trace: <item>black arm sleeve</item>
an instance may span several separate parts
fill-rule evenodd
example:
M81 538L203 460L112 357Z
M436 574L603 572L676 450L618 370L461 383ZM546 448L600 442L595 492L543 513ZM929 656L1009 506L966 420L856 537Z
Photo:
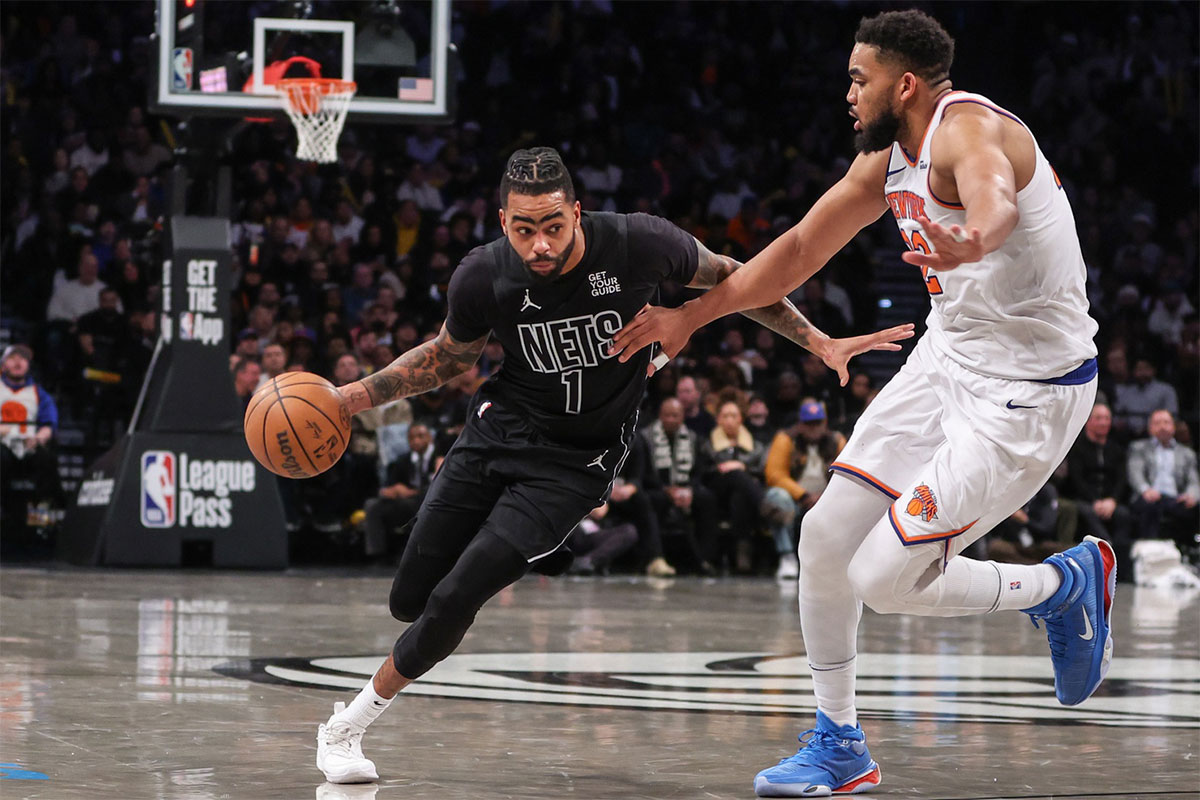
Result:
M698 252L696 239L666 219L642 213L635 213L628 216L628 239L631 258L637 258L639 267L653 272L659 282L670 280L683 284L690 283L698 267Z

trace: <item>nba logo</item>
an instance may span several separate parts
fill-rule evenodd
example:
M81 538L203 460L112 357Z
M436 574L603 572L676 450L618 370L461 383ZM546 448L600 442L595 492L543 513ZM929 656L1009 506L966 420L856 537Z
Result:
M179 332L181 340L191 340L193 337L193 324L194 318L192 312L183 312L180 316L179 324L180 328Z
M166 451L147 451L142 454L141 471L141 522L144 527L155 528L166 528L174 525L176 520L176 463L174 454Z
M189 48L174 48L171 64L171 91L190 91L192 87L193 65L193 51Z

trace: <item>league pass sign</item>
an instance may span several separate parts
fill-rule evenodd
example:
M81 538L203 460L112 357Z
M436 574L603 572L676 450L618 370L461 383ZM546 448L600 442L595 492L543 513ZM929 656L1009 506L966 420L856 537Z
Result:
M250 460L189 458L187 453L176 454L168 451L153 450L143 452L141 460L141 524L149 528L167 528L177 525L194 528L229 528L233 521L233 493L252 493L256 487L255 468Z

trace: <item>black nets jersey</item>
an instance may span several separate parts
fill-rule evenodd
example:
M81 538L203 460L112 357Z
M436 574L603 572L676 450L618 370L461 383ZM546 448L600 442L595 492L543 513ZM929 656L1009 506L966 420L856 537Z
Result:
M606 353L614 335L656 296L660 284L668 280L689 284L698 266L698 251L694 238L666 220L651 215L584 212L581 223L585 245L584 257L573 269L550 283L535 282L505 237L474 249L464 258L449 281L447 331L458 341L474 341L490 332L504 345L503 367L480 388L480 395L527 416L534 427L556 442L582 447L602 446L619 438L624 425L641 403L650 351L646 348L624 363Z

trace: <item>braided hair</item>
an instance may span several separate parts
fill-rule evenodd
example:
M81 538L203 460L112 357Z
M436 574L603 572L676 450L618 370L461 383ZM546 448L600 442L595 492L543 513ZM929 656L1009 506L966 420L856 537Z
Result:
M574 203L576 198L572 180L558 152L550 146L516 150L508 160L499 188L501 207L507 207L509 194L530 195L547 194L562 190L568 204Z

